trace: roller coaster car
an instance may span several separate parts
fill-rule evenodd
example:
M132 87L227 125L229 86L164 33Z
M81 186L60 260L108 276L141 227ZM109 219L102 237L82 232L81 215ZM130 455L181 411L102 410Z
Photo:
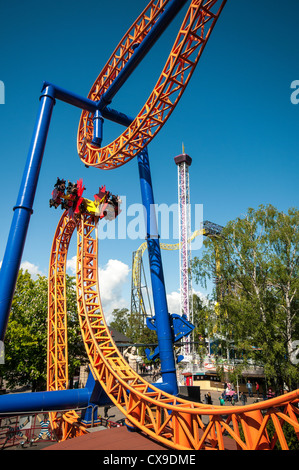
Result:
M95 205L98 205L98 210L100 219L105 218L109 220L113 220L118 216L121 211L120 210L121 199L117 196L106 190L106 186L101 186L98 193L94 195L95 201Z
M66 183L64 179L57 178L56 184L54 185L54 189L52 193L52 197L49 202L50 207L54 207L56 208L61 205L61 209L68 209L71 215L81 213L83 199L82 195L85 188L82 179L78 180L77 183L72 183L68 180L68 185L66 188Z
M50 207L53 207L53 205L56 209L63 201L62 197L63 198L65 194L65 180L57 178L57 181L55 185L54 184L54 189L52 193L52 197L49 202Z
M119 214L121 212L119 207L121 202L120 198L107 191L105 186L100 186L98 193L94 195L95 200L93 201L82 197L83 191L85 190L82 179L78 180L77 183L71 183L69 180L67 188L65 180L57 178L57 180L52 193L52 197L49 202L50 207L56 207L61 206L62 209L68 210L70 215L73 216L77 214L89 213L98 217L101 219L104 218L111 220L115 219Z

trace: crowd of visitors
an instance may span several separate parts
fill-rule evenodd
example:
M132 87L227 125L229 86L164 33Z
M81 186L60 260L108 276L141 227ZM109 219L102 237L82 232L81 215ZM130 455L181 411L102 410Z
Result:
M219 398L220 405L224 405L227 401L233 404L240 401L242 405L247 405L247 397L252 398L256 397L257 402L260 399L266 400L275 397L276 395L272 388L268 388L267 390L261 390L260 384L256 381L254 385L248 378L246 385L247 393L244 391L240 392L235 390L234 384L228 382L224 384L224 390ZM206 397L205 399L207 404Z

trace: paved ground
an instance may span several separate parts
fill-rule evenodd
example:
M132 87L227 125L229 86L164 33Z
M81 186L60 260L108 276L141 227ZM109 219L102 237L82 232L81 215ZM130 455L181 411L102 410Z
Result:
M111 428L86 434L80 437L68 440L48 446L45 450L107 450L111 451L116 450L142 451L155 450L170 450L158 442L149 438L140 432L129 432L126 426L123 426L115 428Z

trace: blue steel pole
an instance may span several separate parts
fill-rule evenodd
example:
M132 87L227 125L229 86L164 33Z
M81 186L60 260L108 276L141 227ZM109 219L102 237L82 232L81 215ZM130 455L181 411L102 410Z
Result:
M97 103L87 98L81 96L73 92L71 92L61 87L44 80L42 90L43 91L50 87L54 90L56 100L59 100L71 105L79 108L84 109L92 113L94 113L97 109Z
M87 408L83 412L85 422L91 421L95 406L101 406L107 403L112 403L99 383L93 377L90 371L85 388L79 389L70 389L54 391L19 393L0 395L0 414L4 415L8 413L19 413L39 411L47 411L62 410L80 408Z
M62 410L87 407L89 403L92 391L87 388L83 388L81 389L70 389L54 391L19 393L13 393L0 396L0 414L15 413L34 412L38 411L42 412L58 410Z
M0 272L0 341L4 340L6 330L13 297L19 271L30 218L33 211L33 203L41 165L53 108L55 101L53 87L49 86L44 89L40 99L40 105L36 122L21 183L16 205L13 209L14 213L7 244Z
M55 99L59 100L71 105L88 111L95 114L100 112L103 117L109 120L124 126L129 126L133 122L134 118L107 106L103 109L99 111L99 102L88 99L68 90L64 89L61 87L46 81L43 84L42 90L48 87L53 87L55 94Z
M32 208L42 160L55 100L58 99L72 105L89 111L94 113L98 111L97 103L45 81L42 88L42 94L40 100L40 106L30 146L16 205L14 208L14 213L7 244L0 272L0 341L4 340L6 330L13 297L30 219L33 210ZM102 112L103 117L123 125L128 126L133 120L133 118L107 107Z
M138 163L142 200L145 211L146 223L147 240L153 296L155 312L155 320L161 365L161 372L163 383L161 388L165 391L174 395L178 395L178 388L176 374L175 360L173 350L173 341L167 302L162 263L161 254L155 209L149 161L147 147L143 151L138 154Z

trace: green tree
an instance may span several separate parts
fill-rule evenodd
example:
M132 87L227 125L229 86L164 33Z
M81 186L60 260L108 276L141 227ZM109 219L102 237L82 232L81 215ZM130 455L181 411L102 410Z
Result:
M206 342L213 334L215 312L214 311L213 304L208 298L205 302L197 295L193 293L193 315L194 331L192 335L194 339L195 343L198 343L197 351L199 355L203 358L207 353L206 348Z
M114 309L112 313L112 320L109 325L110 327L115 329L121 333L127 336L128 335L129 323L129 312L127 308L123 308L121 309Z
M144 326L143 319L139 314L135 312L131 312L131 314L127 308L120 309L114 309L112 313L112 320L109 327L114 328L125 335L134 343L142 342L142 338L148 328Z
M299 260L298 256L299 238L299 213L297 209L290 209L286 215L270 205L260 207L256 210L250 208L245 216L228 223L220 238L206 238L204 244L206 250L201 259L195 258L193 264L193 272L197 281L206 284L207 279L217 279L213 298L220 303L215 316L215 333L228 344L233 342L235 351L241 355L245 363L247 359L252 358L263 363L266 377L276 383L277 387L281 387L284 381L292 389L299 379L297 362L292 359L299 331L298 302L299 284L298 280ZM256 352L256 345L261 349Z
M5 346L5 359L4 364L0 366L0 374L10 388L31 385L32 391L45 390L46 384L47 360L47 320L48 298L48 282L46 276L38 276L36 280L32 279L28 271L20 270L4 342ZM80 333L79 324L76 312L76 295L73 278L67 276L68 336L69 370L70 377L75 371L76 367L84 361L84 348Z
M128 309L124 308L120 309L114 309L112 313L112 320L109 326L112 328L114 328L128 337L132 343L137 344L142 344L145 346L140 346L138 349L139 354L143 356L146 363L147 361L145 351L147 345L157 344L157 336L155 331L149 329L144 323L142 317L138 313L134 312L130 313Z

